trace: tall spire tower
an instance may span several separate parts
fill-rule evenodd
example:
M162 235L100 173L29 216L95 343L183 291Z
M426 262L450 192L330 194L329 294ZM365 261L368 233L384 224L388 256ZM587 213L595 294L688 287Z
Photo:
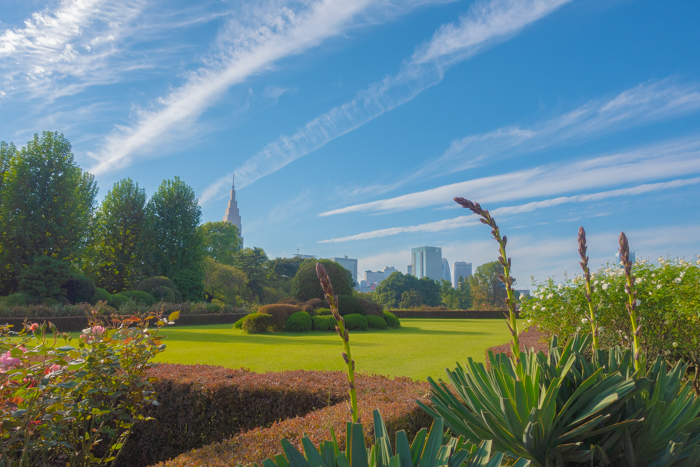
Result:
M234 177L231 192L230 199L223 220L233 224L237 226L239 230L239 235L241 235L241 244L243 242L241 219L238 207L237 206L235 187L235 175Z

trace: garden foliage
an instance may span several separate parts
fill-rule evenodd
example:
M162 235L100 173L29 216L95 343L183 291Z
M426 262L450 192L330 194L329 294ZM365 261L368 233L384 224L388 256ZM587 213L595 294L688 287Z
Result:
M285 331L294 332L307 332L311 331L313 326L311 317L308 313L304 311L300 311L289 316L286 322L284 327Z
M303 302L315 298L320 299L324 299L324 294L323 290L319 284L315 269L316 260L309 260L301 264L294 278L292 285L292 293L294 297ZM332 281L337 295L352 295L353 289L353 284L352 273L337 263L330 260L318 260L326 269L328 274Z
M357 314L350 314L344 316L345 321L347 329L352 330L360 330L365 331L369 328L367 320L363 315Z
M85 466L109 464L118 456L135 423L146 419L144 412L147 406L156 403L151 381L146 374L151 359L165 347L159 335L159 328L168 321L155 315L133 318L107 325L93 312L90 324L76 340L65 334L60 337L52 324L27 324L19 339L10 339L6 332L0 337L0 415L2 420L0 465L32 466L39 465L60 465ZM47 339L46 332L50 328L54 339ZM173 321L178 316L174 314L168 318Z
M267 314L274 318L274 331L282 331L289 317L293 314L302 311L300 307L296 305L286 304L274 304L270 305L265 305L259 308L257 312L259 314Z
M256 313L247 316L242 322L242 329L246 332L250 334L264 333L269 331L278 330L278 323L274 317L268 314L260 313Z
M383 317L370 315L364 317L367 321L369 329L376 329L385 330L389 328L386 321Z
M383 313L383 317L387 323L388 327L393 328L397 328L401 327L399 318L394 314L388 311L384 311Z

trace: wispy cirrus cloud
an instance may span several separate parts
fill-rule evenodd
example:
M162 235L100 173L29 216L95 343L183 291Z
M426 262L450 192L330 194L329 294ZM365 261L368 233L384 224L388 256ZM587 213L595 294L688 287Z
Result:
M445 69L453 63L467 59L488 47L506 40L527 26L548 15L571 0L492 0L475 3L463 17L455 23L441 27L427 43L419 47L413 56L404 63L399 73L372 84L357 94L354 99L315 118L290 136L282 136L249 159L234 172L242 188L282 168L293 161L318 149L333 140L358 128L385 113L411 100L424 90L441 82ZM205 189L199 199L203 204L222 197L230 174L227 174Z
M427 190L328 211L319 215L324 216L355 212L393 212L449 204L454 197L459 196L491 203L553 195L582 190L642 182L686 175L700 172L700 137L652 145L626 152L580 160L576 162L563 164L553 164L446 185Z
M493 216L505 216L519 214L557 206L568 203L580 203L604 200L610 198L641 195L647 193L700 184L700 177L686 179L680 179L664 182L638 185L633 187L580 195L560 197L513 206L502 207L491 210ZM473 214L439 221L408 226L381 229L343 237L319 241L318 243L337 243L378 238L406 233L417 233L440 232L480 224L479 219Z
M364 24L372 20L371 13L376 17L389 17L385 10L397 11L430 2L430 0L406 0L399 2L384 0L357 0L350 2L339 0L271 0L246 6L228 22L219 35L211 54L200 68L189 74L184 84L174 88L165 96L159 99L152 109L141 110L133 123L117 127L105 140L101 148L90 155L96 162L90 172L101 174L129 165L137 155L144 155L168 138L179 139L192 123L228 89L255 74L267 71L280 59L301 53L318 45L328 38L342 33L356 24Z
M109 82L115 74L107 66L108 58L119 52L118 44L145 6L145 0L63 0L55 10L45 10L33 13L24 23L23 27L7 29L0 36L0 71L2 78L3 96L17 93L48 94L52 97L70 94L86 85Z

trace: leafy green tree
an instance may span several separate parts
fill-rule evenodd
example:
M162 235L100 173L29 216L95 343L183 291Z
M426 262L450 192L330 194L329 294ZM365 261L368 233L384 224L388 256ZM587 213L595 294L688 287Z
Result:
M70 265L65 262L57 260L47 256L39 256L34 258L32 264L22 270L19 277L19 292L24 293L34 298L52 298L56 299L66 295L66 289L62 288L63 285L74 277Z
M292 289L293 295L300 301L305 301L315 298L324 299L325 295L319 281L315 267L316 263L319 262L323 265L331 281L335 295L352 295L353 291L353 282L352 273L339 264L333 261L325 259L311 259L303 262L294 278Z
M2 204L2 198L1 198L3 182L5 173L8 169L10 159L15 155L17 151L15 145L12 143L7 143L3 141L0 141L0 204Z
M37 135L18 151L10 144L1 144L0 167L3 171L0 197L0 281L5 293L16 290L20 271L30 265L36 256L49 256L78 266L88 235L88 230L92 217L97 188L93 175L82 171L75 163L69 141L58 133L44 132L41 136Z
M474 305L476 307L499 308L504 308L507 295L505 286L498 276L504 273L503 266L497 261L493 261L479 266L474 274L468 278Z
M440 305L441 301L440 292L440 283L427 277L424 277L418 281L419 286L418 290L421 296L422 304L435 307Z
M401 296L401 300L399 304L399 308L407 309L416 307L420 307L423 303L422 302L421 294L415 290L410 290L408 291L404 291Z
M248 288L252 300L256 300L261 303L267 294L265 288L268 284L268 270L267 268L268 258L263 249L258 247L252 248L245 248L237 252L234 257L233 265L240 270L246 275L248 283Z
M305 260L299 257L283 258L279 257L269 261L267 267L268 271L269 287L275 290L278 295L281 294L288 296L292 295L293 280L300 266Z
M235 267L218 263L208 256L205 260L204 296L207 302L217 299L229 304L237 305L237 297L244 293L247 282L247 277L242 271Z
M468 309L471 307L471 296L468 281L465 281L463 277L459 277L457 289L453 287L450 281L444 280L441 283L441 288L440 293L442 304L448 308L453 310Z
M203 269L203 261L205 254L202 234L198 227L201 221L201 211L193 190L177 176L172 180L165 180L148 202L147 208L149 249L151 258L148 265L152 268L151 275L171 277L185 300L201 300L202 282L204 278Z
M440 290L440 284L433 280L426 277L419 280L415 276L408 274L403 274L397 271L393 273L376 287L373 296L376 302L390 308L402 307L401 302L404 300L403 293L413 291L417 292L420 298L420 303L410 306L418 306L422 305L433 306L439 306L441 302ZM410 295L412 301L414 296Z
M218 263L224 264L230 266L234 264L234 259L236 252L240 251L242 247L242 240L237 226L227 221L220 221L218 222L207 222L199 227L204 243L205 254L213 259Z
M91 242L87 249L85 271L96 281L97 285L112 293L117 293L127 290L133 290L145 276L146 234L147 227L146 202L146 193L138 184L127 178L116 183L107 194L96 213L93 225Z
M458 280L458 285L457 289L460 294L460 309L471 309L473 302L471 294L470 284L468 280L460 276Z

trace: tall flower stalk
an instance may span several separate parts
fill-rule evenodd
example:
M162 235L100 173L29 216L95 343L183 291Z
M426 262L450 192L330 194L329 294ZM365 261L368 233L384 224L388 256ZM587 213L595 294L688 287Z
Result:
M644 367L643 357L641 354L640 336L641 332L641 325L638 317L637 308L640 302L637 298L636 290L634 289L635 279L631 271L632 266L629 255L629 246L627 238L623 231L619 237L619 256L624 269L624 273L626 278L625 291L628 297L628 302L626 306L630 317L633 336L633 352L635 368L638 371Z
M461 197L457 197L453 200L462 206L470 210L479 217L482 223L491 227L491 233L493 237L499 244L499 255L498 260L503 267L504 271L499 277L506 287L507 296L506 303L509 313L506 317L506 323L512 335L512 353L517 363L520 363L520 351L516 315L516 303L514 297L514 291L512 286L514 281L511 275L511 259L507 257L506 251L507 237L501 235L497 224L490 214L488 210L482 208L479 204Z
M347 367L347 376L349 388L350 401L352 417L353 422L358 423L360 419L355 382L355 374L354 376L355 363L351 356L351 351L349 343L349 335L343 319L338 310L338 303L333 291L330 279L324 267L321 263L316 263L316 271L325 295L326 300L330 305L333 316L337 323L335 329L343 341L344 351L342 355Z
M592 330L593 342L593 349L594 351L599 349L598 338L598 327L596 313L595 314L596 309L592 302L592 296L591 275L588 263L586 236L584 228L580 226L578 234L578 249L581 259L580 265L581 265L586 286L585 298L586 298L589 308L590 316L590 322Z

